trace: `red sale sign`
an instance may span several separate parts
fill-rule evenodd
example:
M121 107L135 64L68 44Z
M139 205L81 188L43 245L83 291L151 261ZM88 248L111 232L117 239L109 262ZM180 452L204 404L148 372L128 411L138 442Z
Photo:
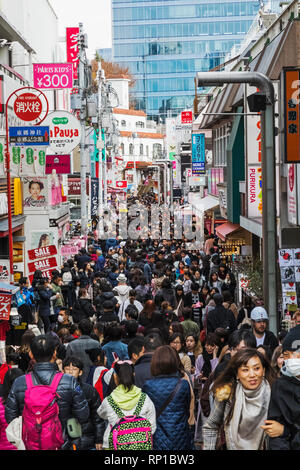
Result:
M9 320L11 308L11 295L7 294L0 294L0 320Z
M73 64L73 76L74 80L78 80L79 55L79 47L78 43L79 39L79 27L74 27L76 28L66 28L66 35L67 57L67 62Z
M51 257L45 259L37 260L31 263L28 263L28 267L29 273L33 273L37 270L41 270L42 271L57 267L57 261L56 257Z
M55 269L50 269L52 270L42 271L42 277L46 278L50 280L51 280L52 274L52 273L54 270ZM30 283L32 284L33 278L33 274L32 274L28 276L29 278Z
M55 245L50 245L48 246L31 250L28 251L28 256L29 260L35 260L44 258L52 256L57 254L57 249Z
M44 63L42 64L33 64L34 84L34 88L45 89L65 89L73 87L73 67L72 63Z

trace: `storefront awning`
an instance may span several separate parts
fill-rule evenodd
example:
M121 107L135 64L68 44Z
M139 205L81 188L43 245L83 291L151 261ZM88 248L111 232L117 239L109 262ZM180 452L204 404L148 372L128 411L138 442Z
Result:
M201 212L203 213L208 210L212 209L219 206L219 199L213 196L209 195L203 198L200 197L200 194L194 195L196 194L191 194L190 201L189 201L191 205L195 208L197 212Z
M232 222L227 222L217 227L216 231L216 235L223 241L225 241L227 236L232 233L240 229L240 225L231 223Z
M12 219L12 231L15 232L22 228L23 225L25 221L25 216L13 216ZM6 218L0 221L0 238L4 238L4 237L8 236L9 232L8 225L8 218Z

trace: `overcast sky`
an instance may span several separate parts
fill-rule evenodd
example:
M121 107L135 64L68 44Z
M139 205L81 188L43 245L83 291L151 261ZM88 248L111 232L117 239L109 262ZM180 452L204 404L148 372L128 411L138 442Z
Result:
M107 48L111 47L111 0L50 0L51 3L59 19L59 33L61 37L65 36L65 31L66 27L76 27L82 21L84 31L88 36L88 47L87 54L90 59L94 58L96 49L101 48Z

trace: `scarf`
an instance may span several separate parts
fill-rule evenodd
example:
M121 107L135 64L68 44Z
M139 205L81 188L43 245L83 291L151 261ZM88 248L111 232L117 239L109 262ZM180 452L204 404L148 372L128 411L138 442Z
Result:
M236 399L235 402L233 415L228 426L228 432L233 450L260 450L264 439L264 432L260 427L267 418L268 409L271 391L269 383L264 378L261 384L256 390L247 390L238 382L235 395Z
M141 394L141 389L135 386L132 386L131 390L128 391L123 385L119 385L112 393L111 395L113 399L118 405L121 409L127 411L131 410L135 408L140 398Z

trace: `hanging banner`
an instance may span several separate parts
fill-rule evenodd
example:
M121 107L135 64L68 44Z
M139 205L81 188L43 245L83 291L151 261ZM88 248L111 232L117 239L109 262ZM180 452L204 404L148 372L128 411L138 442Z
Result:
M198 175L205 174L205 135L206 134L203 133L199 134L192 134L192 175Z
M97 178L91 178L91 217L97 216L98 215L99 197L99 179Z
M46 158L45 173L46 175L51 174L54 169L58 175L61 174L70 174L71 172L71 159L70 155L47 155Z
M79 27L73 27L69 28L66 28L66 38L67 58L67 62L72 64L73 66L73 78L74 80L78 80L79 57Z
M296 164L288 164L287 190L287 195L288 217L288 222L293 225L297 225L298 219L298 212L297 207L298 203L297 196L297 183Z
M8 321L10 316L11 306L11 295L9 294L4 294L0 293L0 318L1 322L3 320Z
M284 105L284 129L283 129L285 148L285 163L300 163L300 110L299 93L300 73L300 69L283 69L283 83L284 91L283 89Z
M262 217L262 176L261 167L257 166L248 166L248 217Z

